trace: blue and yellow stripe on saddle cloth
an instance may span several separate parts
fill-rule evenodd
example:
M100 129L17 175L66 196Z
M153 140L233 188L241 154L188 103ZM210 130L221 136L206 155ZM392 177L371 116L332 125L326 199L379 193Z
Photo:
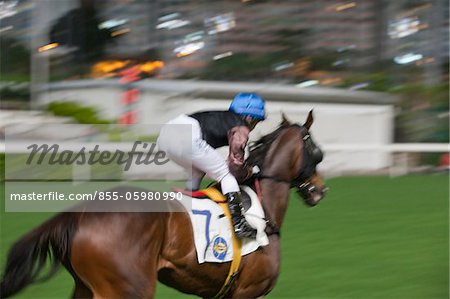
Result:
M232 234L233 258L231 264L227 277L221 289L214 298L221 298L227 293L233 282L237 276L239 269L241 261L242 241L235 236L234 232L234 228L232 222L231 214L228 205L224 196L221 192L214 187L210 187L205 189L201 190L201 192L208 196L208 197L220 205L223 210L225 215L229 221Z

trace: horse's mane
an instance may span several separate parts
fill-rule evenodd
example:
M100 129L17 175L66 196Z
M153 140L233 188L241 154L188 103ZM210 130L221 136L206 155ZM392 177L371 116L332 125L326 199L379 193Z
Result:
M258 140L250 143L249 146L249 156L246 161L248 165L256 165L262 169L262 166L267 153L271 145L275 140L281 133L283 131L292 125L287 121L283 121L279 126L279 127L272 132L268 134L263 136Z

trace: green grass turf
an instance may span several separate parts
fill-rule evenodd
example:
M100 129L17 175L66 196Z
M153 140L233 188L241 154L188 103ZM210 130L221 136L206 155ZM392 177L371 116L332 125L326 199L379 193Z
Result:
M448 250L449 238L448 232L449 190L447 175L392 177L366 177L334 178L327 181L331 189L327 197L316 208L307 208L293 192L282 232L282 268L278 283L268 298L449 298ZM1 262L3 267L7 249L19 236L51 215L43 213L4 213L2 207L1 218ZM14 298L68 298L72 288L72 280L64 270L49 282L32 285ZM159 285L156 298L188 297L175 291Z

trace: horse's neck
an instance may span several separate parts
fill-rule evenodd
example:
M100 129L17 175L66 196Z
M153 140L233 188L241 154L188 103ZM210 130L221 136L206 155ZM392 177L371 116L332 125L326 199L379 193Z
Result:
M270 219L274 220L276 225L281 228L286 210L289 196L290 184L287 183L292 175L290 172L293 172L292 165L297 165L292 161L295 161L297 147L291 142L297 138L298 138L298 131L288 129L281 134L273 144L270 151L270 156L266 157L267 161L270 161L270 165L265 165L266 176L279 179L266 179L261 182L261 190L263 198L263 204L267 215Z
M263 206L266 214L266 218L274 221L278 228L281 228L287 207L290 186L285 183L281 182L277 182L272 180L264 180L261 185L261 189L263 200Z

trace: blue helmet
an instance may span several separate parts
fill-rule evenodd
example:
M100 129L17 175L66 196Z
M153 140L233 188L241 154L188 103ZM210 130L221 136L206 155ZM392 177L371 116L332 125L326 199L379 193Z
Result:
M263 120L265 119L265 102L260 96L255 93L238 93L234 98L228 110L240 115L245 116L250 116L256 119Z

